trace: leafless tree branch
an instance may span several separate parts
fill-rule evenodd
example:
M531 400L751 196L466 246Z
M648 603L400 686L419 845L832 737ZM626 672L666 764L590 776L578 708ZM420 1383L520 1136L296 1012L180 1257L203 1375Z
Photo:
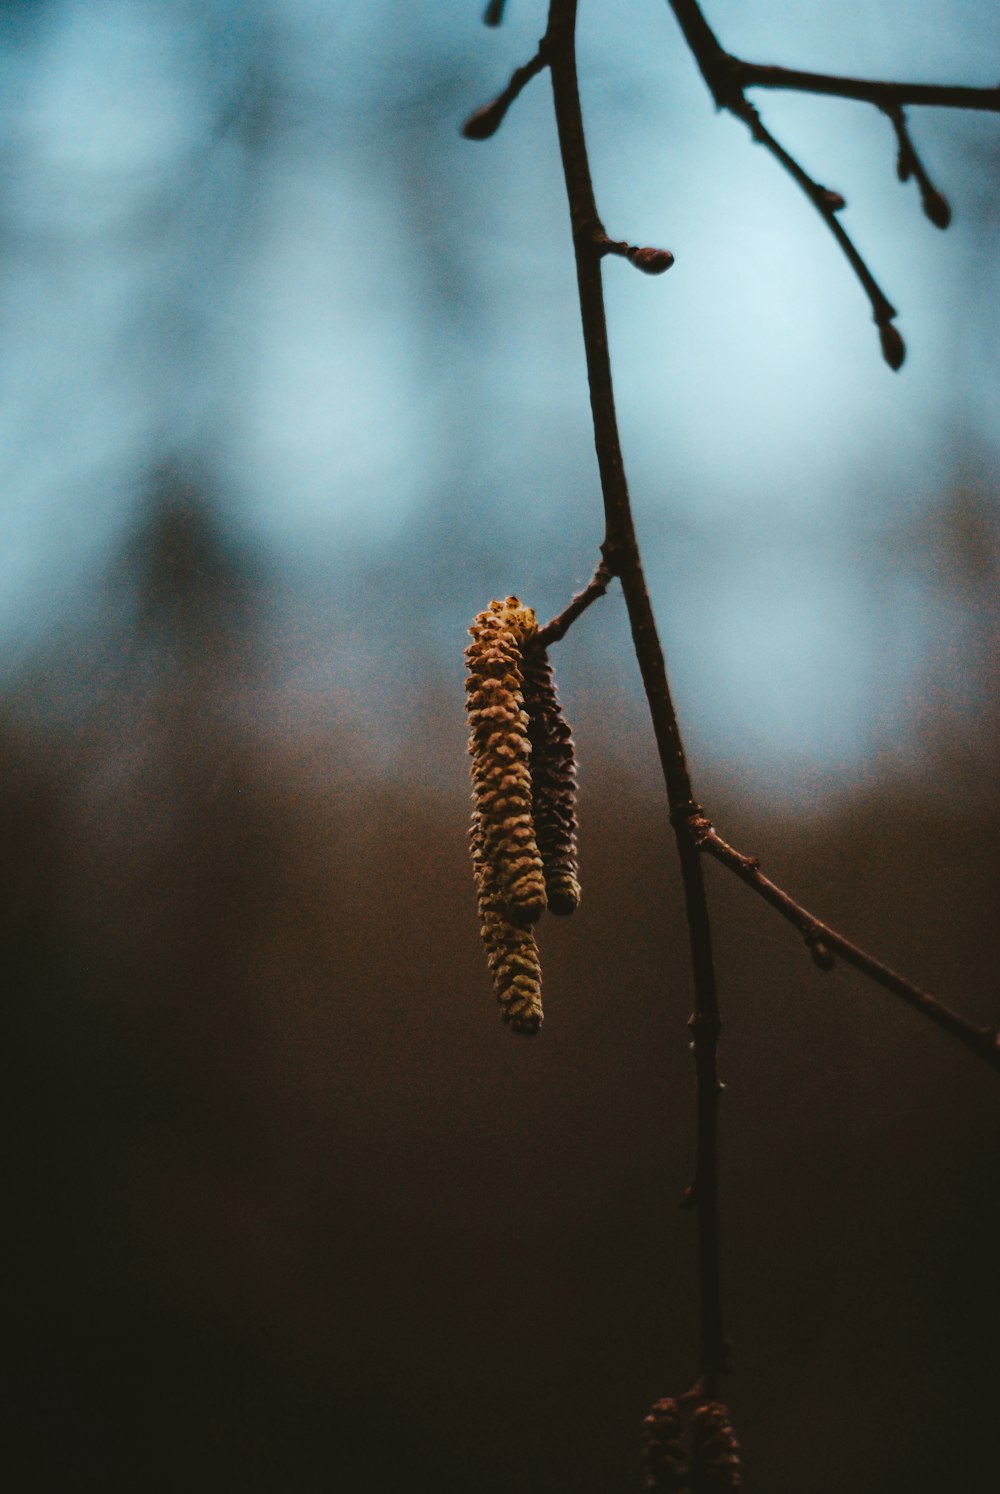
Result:
M591 580L570 602L562 612L553 618L543 627L539 629L532 642L537 647L546 648L551 644L563 638L571 625L597 598L605 594L614 573L603 559L598 565Z
M867 102L886 112L894 123L899 143L899 174L902 181L912 174L920 187L923 210L936 227L946 228L952 217L947 201L932 185L908 135L902 110L904 104L1000 111L1000 88L984 89L869 81L748 63L725 51L712 31L697 0L668 0L717 106L744 122L756 142L764 146L800 186L826 223L868 297L886 363L897 371L906 357L903 339L892 323L897 312L876 281L870 269L836 216L846 205L844 197L818 184L765 126L756 108L745 98L745 89L756 86L824 94Z
M883 988L897 996L951 1034L995 1068L1000 1068L1000 1031L977 1027L932 995L914 984L852 942L800 905L784 890L761 872L758 859L739 852L721 837L698 806L692 806L686 818L691 835L699 850L710 855L754 890L800 932L820 968L832 969L834 955L838 955Z
M737 875L798 928L819 967L830 969L836 954L954 1036L995 1067L1000 1067L998 1033L975 1026L817 919L762 873L756 860L737 851L718 836L694 795L635 533L616 417L604 305L601 262L608 255L622 256L649 273L661 273L673 262L670 253L610 239L599 216L592 183L578 89L575 46L577 0L549 0L548 28L534 59L516 71L499 97L469 118L464 133L484 139L498 127L509 105L530 79L547 66L552 80L557 128L571 223L595 443L605 514L602 560L589 584L537 635L540 646L559 640L616 576L621 582L661 765L680 866L688 928L695 1000L690 1024L697 1085L697 1152L695 1178L684 1199L697 1213L701 1340L699 1397L711 1397L728 1364L729 1348L723 1324L719 1264L718 1148L718 1046L721 1024L701 856L708 853ZM896 313L837 219L844 198L817 183L769 132L743 92L751 86L788 88L860 99L884 110L896 129L899 176L916 178L926 213L941 228L950 212L929 179L910 140L902 110L906 103L1000 110L1000 90L872 83L747 64L723 51L695 0L668 0L718 106L735 114L792 176L825 220L868 296L886 360L895 369L903 363L904 345L892 322ZM503 3L491 3L485 19L495 25Z

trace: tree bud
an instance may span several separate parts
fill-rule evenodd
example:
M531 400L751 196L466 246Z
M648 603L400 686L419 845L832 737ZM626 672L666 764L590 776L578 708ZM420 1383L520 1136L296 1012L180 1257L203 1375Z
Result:
M479 140L490 138L498 129L504 117L506 110L495 100L474 111L463 124L461 133L466 139Z
M674 255L668 250L649 247L630 247L626 252L626 256L633 265L645 273L652 275L658 275L669 269L674 264Z
M899 331L890 323L885 323L879 326L880 339L883 356L887 364L895 371L899 370L905 360L905 345Z
M935 188L927 186L922 195L922 204L925 215L937 228L944 230L950 225L952 215L950 207L946 199Z

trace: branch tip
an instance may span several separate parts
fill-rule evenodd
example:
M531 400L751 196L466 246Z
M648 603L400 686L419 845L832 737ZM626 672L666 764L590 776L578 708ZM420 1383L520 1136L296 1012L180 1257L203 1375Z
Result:
M883 358L890 368L894 371L899 371L905 359L906 351L905 344L898 330L889 322L879 324L879 334Z
M502 21L505 4L505 0L490 0L483 17L483 23L488 26L493 27L498 27Z
M901 182L913 177L918 183L924 215L939 229L948 228L952 212L946 198L933 186L908 133L904 110L906 104L1000 111L1000 88L972 88L874 81L747 62L725 50L704 17L699 0L668 0L718 109L727 110L746 125L756 143L763 145L798 183L825 220L869 298L881 333L883 356L891 368L899 370L906 354L900 334L883 326L893 315L869 268L835 216L846 205L843 197L816 182L766 128L755 106L748 101L745 91L756 86L832 96L865 102L883 111L894 125L898 143L896 170Z
M461 132L465 138L476 140L488 139L497 131L511 105L531 79L549 64L544 39L534 56L528 62L514 71L508 84L496 98L473 112L463 124ZM498 20L487 24L500 24ZM502 12L502 3L498 9Z
M941 230L946 230L952 219L951 208L944 196L934 189L930 188L922 193L922 206L925 214L932 224Z
M630 263L643 272L652 275L658 275L669 269L674 263L674 256L669 250L650 247L630 248L626 255Z
M835 955L945 1030L994 1067L1000 1068L1000 1031L978 1027L819 920L778 885L753 866L750 860L723 839L709 824L698 846L737 876L790 923L802 937L818 967L825 970L832 968Z
M921 204L925 215L938 229L945 230L951 222L951 209L946 199L933 185L910 136L905 113L901 103L883 105L883 110L889 118L895 131L898 146L896 172L900 182L906 182L912 177L916 180L921 196Z
M489 138L496 132L504 117L507 107L497 99L475 110L462 125L461 132L464 137L471 140L483 140Z
M584 237L589 237L601 257L608 255L625 258L635 267L647 274L654 275L662 274L674 264L674 256L671 251L659 248L633 245L625 241L611 240L600 226L591 226L585 233Z

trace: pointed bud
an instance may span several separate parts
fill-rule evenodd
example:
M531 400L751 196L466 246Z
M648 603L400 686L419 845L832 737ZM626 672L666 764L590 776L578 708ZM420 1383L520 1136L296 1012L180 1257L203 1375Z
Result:
M498 101L494 101L473 112L463 124L461 132L465 138L473 140L483 140L489 138L498 130L506 112L505 107L500 106Z
M846 199L838 192L821 187L817 189L816 198L818 205L825 210L836 213L846 208Z
M808 941L810 953L814 963L820 970L829 971L835 967L835 960L834 956L827 946L818 940Z
M887 322L879 326L880 342L884 359L891 369L898 371L901 367L905 358L905 344L899 332L892 324Z
M922 205L924 213L935 226L942 230L947 229L951 221L952 216L950 207L946 199L933 187L927 186L922 195Z
M649 247L630 247L626 252L626 256L633 265L645 273L652 275L656 275L666 272L674 263L674 255L668 250Z

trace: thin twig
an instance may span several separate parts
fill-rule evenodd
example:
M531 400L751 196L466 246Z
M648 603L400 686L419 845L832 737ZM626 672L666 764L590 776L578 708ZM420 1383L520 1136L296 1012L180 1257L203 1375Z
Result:
M533 645L544 649L563 638L571 625L597 598L604 595L613 576L613 572L606 561L602 559L595 570L593 577L581 591L575 595L565 609L537 632L531 641Z
M506 88L492 101L474 111L462 125L462 134L468 139L481 140L490 138L498 129L511 105L529 81L549 64L547 49L548 37L543 37L533 58L514 71ZM662 274L674 264L674 256L669 249L634 245L626 241L611 240L597 214L595 205L593 218L575 225L575 231L588 237L599 254L625 258L636 268L650 275Z
M951 223L951 210L945 198L933 185L909 134L904 109L899 105L884 105L883 110L893 124L898 146L897 173L900 182L906 182L911 175L917 182L923 210L931 222L942 231Z
M891 325L897 312L876 281L860 253L836 216L846 205L843 196L816 183L762 123L758 111L742 98L739 106L730 110L746 124L756 142L762 144L795 180L821 215L852 268L871 305L873 318L879 330L883 356L891 368L898 370L904 361L905 345L897 329Z
M547 46L563 168L570 211L596 449L607 525L601 551L610 569L620 576L671 809L692 799L691 784L635 534L615 412L601 276L601 228L591 181L577 82L575 50L576 0L550 0ZM691 1021L697 1088L697 1159L693 1198L697 1210L700 1289L701 1371L713 1383L728 1365L728 1347L722 1320L719 1257L717 1100L720 1088L716 1066L720 1026L708 910L699 853L684 828L675 826L689 932L696 1005Z
M739 95L748 86L813 93L870 103L879 108L899 107L907 104L1000 112L1000 87L983 88L869 80L752 63L728 53L722 46L705 18L699 0L667 0L719 108L730 108L734 94Z
M879 334L884 359L896 371L906 358L903 338L892 324L896 313L836 215L846 205L842 197L817 184L764 125L756 108L746 100L745 89L755 87L800 91L867 102L887 113L895 126L899 147L899 175L903 181L911 174L918 181L924 213L937 228L945 229L951 221L951 210L944 196L933 186L907 132L902 106L909 104L1000 112L1000 87L982 88L873 81L751 63L728 53L719 42L703 14L699 0L668 0L717 106L738 117L802 188L826 223L868 297Z
M508 84L494 100L476 110L467 118L462 127L462 133L466 138L480 140L489 138L497 131L511 105L531 79L543 70L548 60L545 54L545 42L543 38L535 55L525 64L515 70Z
M761 87L779 90L790 90L865 102L881 108L899 107L905 105L957 108L1000 113L1000 87L985 88L867 80L750 63L726 54L739 88Z
M719 835L703 812L693 805L694 812L688 816L687 823L693 841L699 850L712 856L762 897L800 932L821 968L830 969L834 960L824 958L824 952L838 955L883 988L900 998L931 1021L949 1032L993 1067L1000 1067L1000 1031L975 1026L929 993L923 990L859 947L800 905L784 890L761 872L758 859L739 852Z
M745 124L756 142L763 145L799 185L826 223L868 298L879 333L883 356L891 368L898 370L905 359L905 345L897 329L891 325L897 313L877 282L862 256L836 216L846 205L843 196L818 184L764 125L756 108L747 101L743 92L743 64L724 50L705 19L697 0L668 0L717 106L728 111Z
M648 274L656 275L664 272L674 264L674 256L670 250L658 248L632 245L626 241L611 240L603 230L592 232L592 239L600 254L622 257L628 260L632 265Z

